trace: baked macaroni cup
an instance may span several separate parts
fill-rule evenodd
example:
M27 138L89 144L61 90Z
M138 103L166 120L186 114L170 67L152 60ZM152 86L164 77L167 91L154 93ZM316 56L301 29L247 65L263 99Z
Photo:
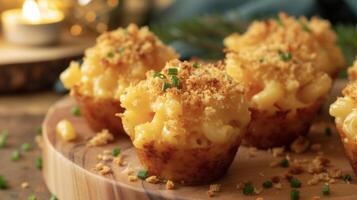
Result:
M283 45L288 49L285 50L297 50L304 51L306 57L312 57L311 61L315 69L328 73L333 78L337 77L338 73L345 67L345 61L341 50L337 44L337 36L333 31L329 22L318 18L314 17L309 20L304 17L296 18L289 16L285 13L280 13L277 18L264 21L254 21L245 33L241 35L236 33L231 35L224 39L224 43L228 51L234 51L239 52L248 51L262 45L262 43L268 44L271 47L277 47ZM228 68L228 71L236 71L233 69Z
M220 177L225 174L234 158L250 119L250 114L248 110L248 105L245 99L242 87L224 72L222 64L199 64L191 62L181 62L177 60L172 60L166 64L165 68L160 72L151 72L147 74L147 79L134 86L129 87L126 94L120 97L122 107L126 109L121 116L125 131L130 137L136 149L140 161L150 174L158 176L162 178L189 185L207 183Z
M348 75L349 79L353 81L357 80L357 57L351 67L348 68Z
M341 139L343 143L345 150L347 156L356 175L357 173L357 82L353 81L346 86L343 91L343 97L338 97L336 101L332 104L331 104L329 112L331 116L335 117L335 123Z
M154 34L149 31L147 27L139 28L135 25L131 24L126 29L120 28L114 31L105 33L98 38L95 46L87 50L82 64L78 62L72 62L68 68L60 75L60 78L66 88L70 89L72 94L76 99L80 107L82 115L86 118L92 129L99 131L105 128L111 132L117 134L123 132L122 126L115 114L123 112L123 108L120 106L119 97L129 85L134 84L145 78L145 73L150 70L158 70L162 69L167 61L178 57L174 50L164 45Z
M313 119L323 102L331 87L333 78L341 68L344 62L340 51L335 44L335 36L329 28L329 23L315 18L308 22L304 17L298 20L280 13L279 19L253 23L245 34L241 35L236 34L224 40L227 47L226 60L226 72L237 81L242 83L246 90L246 96L250 103L250 109L252 113L252 119L243 143L263 149L288 145L301 135L307 134Z

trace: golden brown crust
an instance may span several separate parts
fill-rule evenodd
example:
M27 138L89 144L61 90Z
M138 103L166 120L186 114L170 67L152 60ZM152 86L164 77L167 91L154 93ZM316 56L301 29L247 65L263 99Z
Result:
M354 82L351 82L344 88L342 92L344 96L350 97L352 99L356 102L357 102L357 81L352 81Z
M115 135L121 134L125 135L120 118L115 116L116 113L121 113L125 110L120 106L120 102L110 99L101 99L95 98L91 96L87 96L83 95L74 87L72 91L73 96L75 97L80 108L82 116L86 119L90 127L95 131L100 131L104 129L108 129L110 133L112 133Z
M142 149L137 149L136 151L141 162L148 170L149 174L153 174L165 179L171 180L186 185L196 185L209 183L221 177L226 173L236 154L240 142L238 140L236 143L229 141L228 143L202 148L188 149L184 150L168 145L160 149L155 148L154 144L148 144Z
M253 146L262 149L266 149L270 148L283 146L291 144L292 142L300 136L304 136L307 134L311 124L315 116L317 111L320 107L323 101L321 99L314 104L308 107L299 109L293 114L289 113L291 111L285 111L277 112L273 115L267 114L263 111L260 111L255 109L251 109L252 119L248 127L248 130L243 140L243 144L249 146Z

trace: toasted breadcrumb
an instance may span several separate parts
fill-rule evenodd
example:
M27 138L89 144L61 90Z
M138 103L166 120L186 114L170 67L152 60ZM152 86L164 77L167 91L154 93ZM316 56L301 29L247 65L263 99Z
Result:
M309 147L310 141L305 138L306 137L301 136L297 138L290 146L291 150L294 152L299 154L305 152Z
M152 184L156 184L159 183L160 180L159 179L157 176L149 176L149 177L145 179L145 181Z
M87 144L87 146L93 147L94 146L101 146L105 145L114 140L114 136L106 129L103 129L102 131L98 133L91 139L89 141Z
M329 159L326 158L321 156L316 156L308 166L308 170L307 171L312 174L314 173L318 173L325 172L330 163Z
M128 175L133 175L135 171L134 170L131 166L128 166L121 172Z
M219 184L211 184L209 187L209 189L207 193L209 197L213 197L214 196L221 191L221 185Z
M264 198L262 197L257 197L256 200L264 200Z
M27 182L22 182L21 184L21 188L24 189L28 188L29 187L29 183Z
M272 148L272 153L273 157L279 157L284 156L285 151L285 147L274 147L276 148Z
M124 160L124 156L120 155L119 156L114 158L113 160L113 164L114 163L119 166L123 166L127 165L127 161Z
M297 175L301 174L305 172L305 167L301 165L294 165L290 167L289 172L290 173L296 175Z
M313 196L311 200L319 200L322 199L318 196Z
M165 186L167 190L173 190L175 187L175 185L173 181L169 180L168 179Z
M99 172L101 175L105 175L111 173L112 171L110 167L106 165L105 165L102 163L97 163L97 164L94 168L94 170Z
M130 176L129 174L128 179L130 182L134 182L138 180L137 176L131 175Z
M253 147L249 147L248 152L248 156L251 157L256 157L257 153L258 149L257 151L257 148Z
M331 178L340 178L342 175L342 170L339 168L331 168L333 169L328 169L328 173Z
M273 184L273 187L279 190L281 190L283 187L281 183L275 183L277 184Z

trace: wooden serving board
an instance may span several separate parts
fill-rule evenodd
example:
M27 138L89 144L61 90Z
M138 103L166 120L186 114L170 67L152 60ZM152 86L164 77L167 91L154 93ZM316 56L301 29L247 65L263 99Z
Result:
M105 150L111 150L116 147L120 148L127 161L137 170L142 169L130 140L124 136L116 138L114 142L101 147L87 147L86 142L96 133L92 132L83 118L72 116L70 110L77 103L71 98L67 97L54 105L49 111L43 124L44 144L43 155L44 163L43 174L49 190L61 200L116 200L123 199L127 200L134 199L210 199L207 194L209 185L196 186L192 187L176 185L176 190L166 190L164 184L152 184L139 180L135 182L128 181L128 177L123 171L126 167L120 167L109 161L108 165L112 167L113 173L103 176L92 169L98 163L97 156ZM262 196L264 200L275 199L290 199L290 185L286 179L282 181L283 186L281 190L273 188L263 190L260 194L249 196L243 195L241 190L237 190L237 184L250 180L257 188L262 188L261 183L273 176L282 175L289 169L279 167L273 168L268 165L275 159L268 151L258 151L256 157L248 157L249 149L245 147L240 147L235 159L227 174L219 180L213 183L221 184L222 191L213 198L220 199L256 199ZM351 174L354 180L349 184L340 179L334 184L330 184L331 194L328 199L348 200L357 199L357 185L351 168L344 154L343 148L337 134L333 128L333 136L325 136L324 131L327 126L333 127L332 123L326 123L327 117L320 117L312 127L309 136L312 143L321 143L324 154L330 160L333 167L341 168L344 174ZM55 132L56 123L63 118L70 120L79 136L75 142L63 142ZM303 182L300 191L301 199L310 199L314 196L321 196L322 183L312 186L307 185L307 181L313 176L306 172L296 177ZM312 159L318 154L311 151L300 155L289 153L292 159Z

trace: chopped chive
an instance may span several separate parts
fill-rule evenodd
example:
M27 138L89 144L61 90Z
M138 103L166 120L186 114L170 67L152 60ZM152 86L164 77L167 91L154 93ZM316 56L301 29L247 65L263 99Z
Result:
M27 151L31 150L32 146L32 145L28 143L23 143L25 144L22 144L21 148L22 150L27 152Z
M245 183L243 189L243 194L246 195L251 195L255 193L255 189L253 185L251 184L253 183L247 182L249 183Z
M16 150L12 152L11 156L11 160L14 161L18 161L20 159L21 155L19 150Z
M171 87L171 84L167 83L164 83L162 87L162 89L164 92Z
M1 148L5 147L7 142L8 136L8 131L9 130L5 129L1 132L0 139L0 148Z
M146 170L141 170L137 173L137 177L142 180L145 180L148 176L148 171Z
M52 194L49 200L58 200L58 198L54 195Z
M264 58L260 58L259 61L261 63L265 62L264 61Z
M285 61L290 61L292 58L292 56L290 52L287 52L285 53L281 51L279 51L279 55L281 60L287 62Z
M115 157L117 157L119 154L120 156L121 150L120 148L115 148L112 150L112 155Z
M35 161L35 165L38 170L42 170L42 168L43 162L41 157L37 157Z
M80 107L78 106L73 106L71 110L71 114L74 116L78 117L81 116Z
M289 160L285 158L281 160L280 165L280 166L285 168L289 167Z
M112 52L108 52L107 55L108 58L113 58L114 57L114 53Z
M268 180L267 180L263 182L262 186L265 188L271 188L273 185L272 181Z
M35 128L36 135L41 135L42 133L42 126L39 126Z
M173 86L177 88L179 88L179 78L178 80L177 76L172 76L172 86Z
M290 197L291 195L291 200L299 200L300 198L300 192L298 190L294 189L292 191L291 189Z
M301 181L296 178L293 178L290 180L290 184L292 188L300 188L301 186Z
M324 132L326 136L331 136L332 134L332 132L330 128L329 127L325 128L325 131Z
M159 72L155 72L153 76L154 78L158 77L162 79L166 79L166 76L163 74Z
M328 184L324 184L322 187L322 194L326 196L328 196L330 193L330 189Z
M199 68L199 64L198 63L194 63L192 66L195 68Z
M0 190L4 190L8 188L8 183L6 179L2 176L0 174Z
M37 197L35 195L32 195L28 196L27 200L37 200Z
M178 73L178 69L176 68L169 68L168 71L168 75L177 75Z
M348 174L344 174L346 175L342 175L342 179L346 182L348 182L352 181L352 176Z

